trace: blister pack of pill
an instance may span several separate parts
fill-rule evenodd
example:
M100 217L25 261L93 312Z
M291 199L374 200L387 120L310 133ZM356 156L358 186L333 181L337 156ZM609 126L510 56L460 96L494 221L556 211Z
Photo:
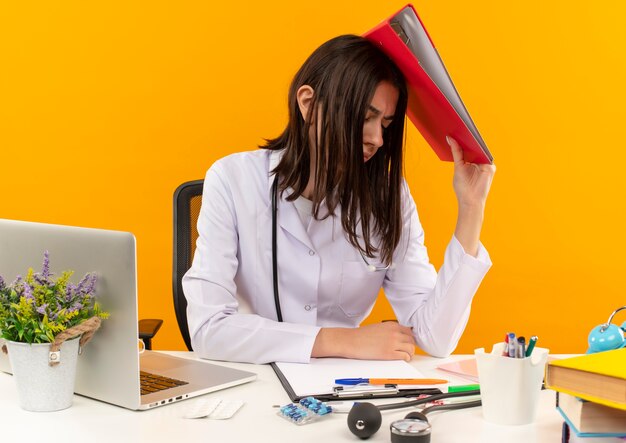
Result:
M298 403L291 403L281 407L277 413L280 416L297 425L304 425L315 421L324 416L326 416L332 412L332 407L323 402L312 397L306 397Z
M222 420L231 418L243 405L245 402L236 400L205 399L201 399L190 404L184 411L182 417L191 419L209 417L207 418Z

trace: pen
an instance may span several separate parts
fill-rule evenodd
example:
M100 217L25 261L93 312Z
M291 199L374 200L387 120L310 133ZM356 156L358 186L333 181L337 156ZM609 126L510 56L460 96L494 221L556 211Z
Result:
M525 342L525 337L521 336L518 339L517 358L524 358L525 356L526 349Z
M515 337L515 333L509 333L508 352L508 356L512 358L515 358L517 353L517 345L516 347L517 342Z
M443 379L423 379L415 378L417 379L407 378L346 378L344 379L336 379L335 384L346 385L368 384L375 385L397 385L401 384L406 385L421 385L444 384L449 382Z
M529 341L528 347L527 347L525 355L526 357L530 357L532 353L538 338L537 336L532 336Z
M502 356L508 356L509 338L509 333L505 334L505 342L504 340L505 345L502 352Z

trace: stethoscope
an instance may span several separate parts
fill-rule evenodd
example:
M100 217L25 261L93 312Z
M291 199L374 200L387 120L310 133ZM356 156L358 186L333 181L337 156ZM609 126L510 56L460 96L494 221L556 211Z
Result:
M277 248L277 235L278 185L278 175L275 173L271 189L272 222L272 265L273 287L274 298L278 322L283 321L280 305L278 282ZM376 266L368 262L363 253L359 251L362 259L365 265L370 272L375 272L390 270L391 265L381 266Z

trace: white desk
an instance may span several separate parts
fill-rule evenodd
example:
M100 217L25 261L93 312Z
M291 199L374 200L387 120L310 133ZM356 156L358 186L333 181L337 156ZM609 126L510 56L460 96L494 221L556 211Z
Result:
M269 365L262 366L218 362L223 365L244 369L259 374L256 381L197 398L218 398L226 400L244 400L247 404L232 418L224 421L204 419L191 420L180 418L184 409L198 399L192 399L141 412L135 412L75 395L73 406L66 410L49 413L36 413L24 411L19 407L16 387L11 376L0 372L0 441L47 442L144 442L149 443L236 442L291 442L306 443L357 442L361 440L351 434L346 425L347 414L334 414L314 423L297 426L278 416L273 405L283 405L290 402L283 388ZM482 420L481 407L464 410L436 412L428 416L433 429L431 442L435 443L458 442L508 443L559 442L562 421L554 406L555 392L543 390L538 418L534 424L521 426L497 426ZM434 368L441 363L469 357L458 355L445 360L416 356L412 363L426 375L449 379L460 384L470 384L468 380L453 377ZM410 408L383 412L383 422L379 431L368 442L390 442L389 423L410 413ZM186 353L172 353L181 356L193 355Z

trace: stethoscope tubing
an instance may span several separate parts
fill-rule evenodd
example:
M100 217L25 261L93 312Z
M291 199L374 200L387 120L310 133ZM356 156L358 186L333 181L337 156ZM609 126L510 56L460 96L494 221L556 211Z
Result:
M422 404L431 402L437 400L459 397L479 395L481 390L477 389L477 390L466 391L462 392L446 393L431 395L430 396L410 401L392 403L376 406L380 410L389 410L403 408L412 406L416 406ZM472 406L477 406L479 405L472 404ZM467 402L470 403L475 403L473 402Z
M278 322L283 322L282 314L280 304L278 282L277 250L277 213L278 175L275 174L271 190L272 196L271 200L272 206L272 244L273 288L274 298L277 317Z
M616 313L620 312L618 311L626 310L626 306L622 306L614 311L613 312L609 317L608 321L604 324L601 327L600 332L604 332L610 325L612 320Z

